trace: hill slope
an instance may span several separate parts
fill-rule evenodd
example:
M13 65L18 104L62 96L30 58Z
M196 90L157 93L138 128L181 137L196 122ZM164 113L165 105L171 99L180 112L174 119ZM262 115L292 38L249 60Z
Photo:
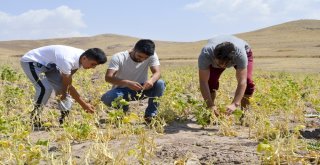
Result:
M236 35L247 40L251 44L255 51L255 56L277 57L281 56L282 57L294 56L295 57L320 57L320 20L298 20L277 25L255 31L244 33Z
M320 57L320 20L298 20L277 25L255 31L239 34L236 35L248 41L252 46L256 57ZM89 37L81 37L56 39L32 40L0 41L0 56L5 57L20 56L29 50L41 46L53 44L59 44L68 45L85 49L92 47L99 47L106 51L107 55L111 55L119 51L131 49L138 39L133 37L109 34L100 35ZM196 59L202 47L206 42L204 39L203 41L193 42L178 42L156 41L157 49L160 59Z

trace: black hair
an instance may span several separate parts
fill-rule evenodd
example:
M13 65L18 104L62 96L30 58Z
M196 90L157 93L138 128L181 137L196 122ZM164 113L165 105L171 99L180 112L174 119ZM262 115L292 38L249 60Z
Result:
M234 44L233 44L229 42L224 42L222 43L217 45L214 50L214 57L219 60L223 61L228 62L232 60L234 55L236 51Z
M103 50L102 50L98 48L91 48L87 50L82 54L82 56L86 56L89 59L94 60L99 64L103 64L107 62L107 58Z
M152 56L154 53L155 49L155 45L153 41L149 39L143 39L139 40L136 44L135 43L134 50L145 54L149 56Z

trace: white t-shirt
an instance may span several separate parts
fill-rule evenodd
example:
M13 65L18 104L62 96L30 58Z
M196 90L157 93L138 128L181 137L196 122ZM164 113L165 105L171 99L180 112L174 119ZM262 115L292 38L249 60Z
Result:
M132 60L130 56L128 51L123 51L125 52L120 52L112 56L108 69L116 70L117 71L115 76L120 79L122 79L134 81L141 83L143 83L148 80L148 71L149 67L153 66L157 66L161 64L160 63L157 54L155 53L144 61L142 62L136 62ZM118 86L114 86L114 88L116 87Z
M62 73L67 74L71 74L71 71L80 68L80 62L79 64L80 57L84 52L84 50L68 46L60 45L49 45L51 46L46 46L38 48L31 50L24 55L21 59L22 62L36 62L41 64L45 66L47 66L50 64L56 64L57 67Z

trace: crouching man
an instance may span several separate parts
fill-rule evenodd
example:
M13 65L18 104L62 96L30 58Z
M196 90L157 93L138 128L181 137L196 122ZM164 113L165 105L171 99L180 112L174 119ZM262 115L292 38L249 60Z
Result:
M22 68L27 76L33 84L36 90L34 101L34 107L31 113L31 118L34 126L39 127L41 126L40 114L44 106L47 102L53 90L59 97L59 107L61 111L61 116L59 120L60 124L62 124L65 116L66 116L71 108L73 102L72 98L81 105L84 110L89 113L94 113L94 107L83 99L72 84L72 76L80 68L88 69L93 68L100 64L104 64L107 60L105 53L99 48L92 48L85 51L84 50L68 46L60 45L50 45L30 50L20 59Z
M132 50L120 52L114 55L111 60L109 66L105 75L105 81L113 84L113 88L105 93L101 98L102 102L108 106L112 106L112 102L117 98L121 97L127 101L135 100L143 98L146 96L149 98L147 107L145 111L145 118L146 122L150 122L152 118L156 116L158 112L158 108L159 104L156 100L156 98L161 97L165 89L165 85L164 81L160 79L160 63L157 55L155 52L155 43L151 40L146 39L142 39L137 42ZM122 107L125 112L129 109L128 105L125 105ZM150 78L148 76L148 69L150 68L152 74Z

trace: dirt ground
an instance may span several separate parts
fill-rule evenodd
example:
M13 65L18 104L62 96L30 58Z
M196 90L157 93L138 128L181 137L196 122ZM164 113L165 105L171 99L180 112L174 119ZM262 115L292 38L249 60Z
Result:
M155 141L157 148L154 155L151 160L151 164L157 165L172 164L179 162L185 162L190 165L197 164L260 164L258 153L255 151L258 143L254 140L248 137L248 127L237 126L240 133L237 137L233 137L219 136L217 133L218 131L216 127L203 129L192 121L182 123L176 122L166 126L164 134L158 135ZM84 142L71 142L72 154L73 160L78 163L81 164L85 156L86 152L92 144L92 141L88 141ZM308 128L300 133L307 139L314 140L320 140L320 129ZM31 136L34 141L47 138L50 139L50 132L46 131L34 131ZM108 145L113 152L117 152L117 148L127 139L116 139L110 141ZM51 143L48 149L49 153L55 153L59 155L58 151L60 151L58 143ZM132 138L127 146L132 146L136 144L135 138ZM139 164L139 161L133 159L131 164ZM58 133L64 130L57 128L54 130Z
M189 165L208 164L260 164L259 155L256 150L258 143L257 141L249 137L249 128L244 126L238 125L233 126L238 133L236 137L232 136L220 136L218 132L218 126L213 126L203 129L200 125L196 124L195 119L190 118L190 119L184 122L174 122L164 127L164 134L155 134L146 126L141 123L140 126L145 127L145 129L156 137L154 140L156 147L155 154L150 158L151 162L149 163L156 165L173 164L181 162L185 162ZM312 117L306 118L307 128L301 131L301 135L306 139L312 141L320 139L320 119ZM78 142L71 142L72 156L73 161L81 165L87 152L94 142L90 141ZM118 148L125 143L126 147L131 147L137 144L137 137L136 139L133 134L130 140L124 138L111 140L108 144L109 150L114 153L118 153ZM52 135L51 131L39 130L31 133L31 141L35 142L39 139L52 139ZM53 142L49 145L48 150L49 154L61 157L61 144ZM59 134L63 132L63 128L52 128L51 130L55 131L55 134ZM139 162L135 159L130 160L130 164L139 164ZM309 109L307 113L312 113L316 112L315 110Z
M257 142L249 139L248 134L248 128L239 126L239 130L242 129L241 134L236 137L229 137L221 136L217 135L218 129L215 127L203 129L192 121L184 123L174 123L166 127L165 134L155 141L160 146L158 151L156 153L157 158L154 164L172 164L176 160L180 158L180 160L186 160L187 164L259 164L259 160L258 156L256 152L256 148Z
M248 138L248 128L240 126L238 126L242 133L236 137L227 137L216 135L217 131L217 128L209 128L203 129L192 121L181 123L176 122L166 126L164 134L158 135L155 141L157 148L154 156L151 160L151 164L159 165L166 164L173 164L174 162L183 161L188 163L186 164L259 164L259 158L256 151L257 142ZM80 163L83 159L87 150L93 143L88 141L86 142L71 142L72 152L74 161ZM37 141L39 139L50 139L50 132L42 130L38 131L34 131L31 135L33 141ZM110 148L116 152L117 147L121 145L122 141L118 139L116 140L111 140L109 143ZM51 143L49 147L49 153L52 153L60 151L58 143ZM57 134L62 131L62 128L54 128L54 130ZM127 146L131 146L136 143L133 139ZM138 164L137 160L133 160L132 164ZM57 155L61 155L58 152Z

